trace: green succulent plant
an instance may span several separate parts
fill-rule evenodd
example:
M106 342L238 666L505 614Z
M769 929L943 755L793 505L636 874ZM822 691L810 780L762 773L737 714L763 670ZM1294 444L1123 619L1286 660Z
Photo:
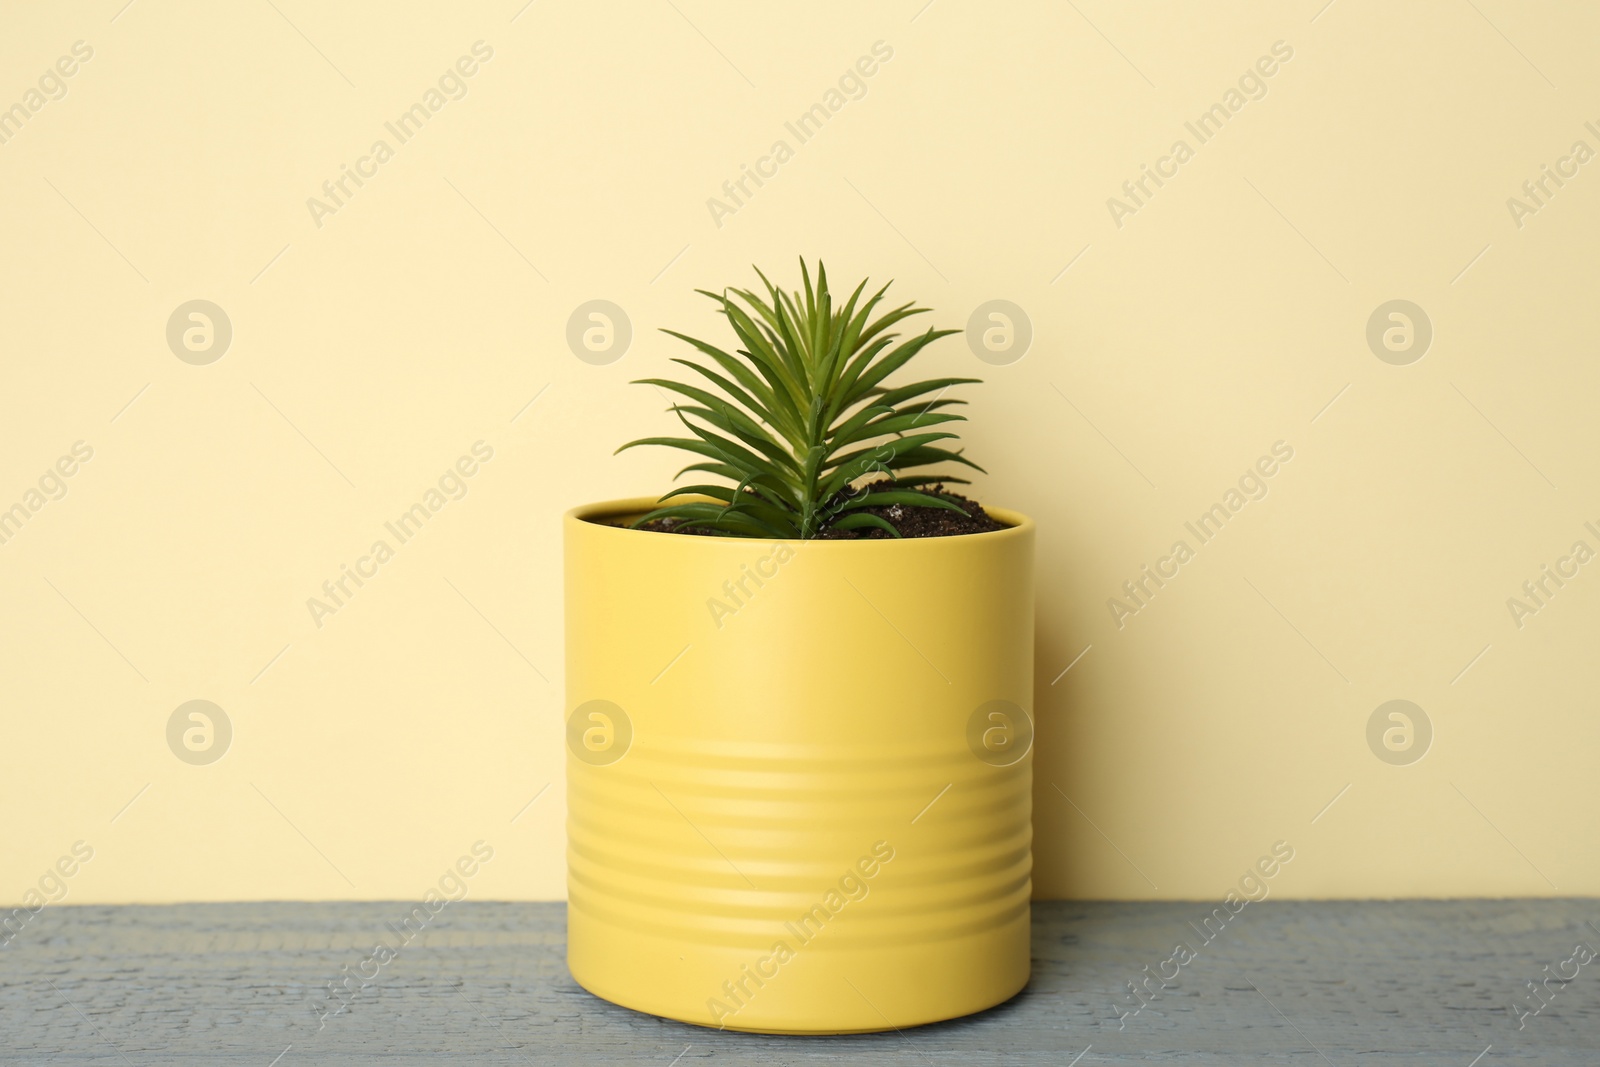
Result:
M923 469L949 462L983 470L946 444L958 438L948 427L965 417L943 409L966 402L943 396L951 387L979 382L971 378L942 378L891 386L884 382L936 339L961 331L931 329L903 340L890 327L926 310L911 302L873 316L889 286L860 302L868 281L862 280L841 309L834 309L824 265L818 261L815 284L801 258L802 289L786 294L757 269L767 297L746 289L696 290L716 302L738 338L736 354L673 330L662 331L693 346L712 365L676 357L711 387L663 379L639 381L686 397L671 407L692 436L642 438L620 447L665 446L694 454L698 461L678 471L709 474L724 481L682 486L660 497L661 506L636 520L634 526L669 518L675 529L698 528L723 535L808 540L828 531L878 527L900 536L893 524L863 509L897 504L965 511L950 499L922 490L935 483L966 483L965 479ZM707 500L673 500L688 496L711 498Z

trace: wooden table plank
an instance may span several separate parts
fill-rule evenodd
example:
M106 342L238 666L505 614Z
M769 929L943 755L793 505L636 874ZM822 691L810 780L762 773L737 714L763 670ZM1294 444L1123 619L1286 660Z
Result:
M339 1014L318 1020L327 984L366 957L386 921L399 922L409 905L267 903L108 907L46 907L0 951L0 1064L274 1064L400 1065L435 1060L492 1064L693 1064L1047 1064L1182 1063L1203 1065L1400 1063L1490 1067L1505 1063L1600 1065L1600 959L1586 964L1569 983L1552 982L1549 1007L1519 1020L1510 1005L1533 1006L1525 982L1542 979L1581 944L1600 949L1600 900L1265 903L1251 904L1205 944L1195 930L1210 908L1203 903L1036 903L1033 983L1013 1002L974 1018L899 1033L829 1038L779 1038L723 1033L644 1016L597 1000L575 986L564 966L564 905L463 902L449 906ZM1137 1011L1127 984L1156 971L1180 939L1198 952L1173 983Z

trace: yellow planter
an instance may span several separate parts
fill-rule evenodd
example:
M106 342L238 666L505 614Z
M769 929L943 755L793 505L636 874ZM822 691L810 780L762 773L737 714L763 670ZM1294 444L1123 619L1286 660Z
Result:
M976 535L883 541L783 542L642 532L589 520L642 513L654 500L632 500L577 509L564 518L568 775L568 964L577 982L600 997L640 1011L707 1026L771 1033L846 1033L900 1028L961 1016L1003 1002L1029 979L1033 607L1031 522L1021 515L989 508L1010 529Z

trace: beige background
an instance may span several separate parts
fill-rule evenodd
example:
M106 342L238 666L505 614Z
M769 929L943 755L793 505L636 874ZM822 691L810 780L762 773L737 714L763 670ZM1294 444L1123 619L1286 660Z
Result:
M9 8L0 20L0 107L16 102L80 39L94 54L1 148L0 507L10 507L80 439L95 453L0 551L0 665L4 706L0 899L16 901L79 839L96 852L67 883L69 901L418 897L477 839L496 849L471 886L474 897L557 898L563 893L559 512L575 504L661 489L674 459L613 447L668 422L660 396L627 380L665 370L675 346L655 328L716 329L692 287L749 283L752 261L789 276L796 253L825 257L839 279L883 278L959 327L983 300L1010 299L1030 316L1035 340L1020 362L991 368L953 337L924 358L929 373L976 374L969 451L990 469L977 494L1039 521L1037 889L1041 897L1217 897L1280 838L1297 850L1273 892L1301 896L1600 893L1600 816L1593 801L1600 566L1586 567L1519 629L1505 602L1600 521L1595 423L1600 164L1588 164L1519 229L1506 201L1600 122L1596 13L1579 5L1470 0L1208 5L825 3L794 10L705 0L364 5L111 1ZM1120 630L1106 604L1279 439L1295 458ZM305 605L479 439L495 458L320 629ZM189 699L215 700L234 724L230 751L211 766L186 766L166 746L168 716ZM1407 767L1380 762L1365 740L1372 709L1395 697L1421 705L1435 730L1427 757ZM1364 338L1374 308L1399 297L1425 308L1436 334L1424 358L1405 367L1379 361ZM619 363L593 367L566 348L568 315L597 297L625 308L636 337ZM190 366L167 348L167 318L193 298L221 305L235 333L220 361ZM1183 129L1280 40L1294 57L1204 146ZM480 39L494 54L406 145L383 130ZM894 54L806 145L784 130L880 39ZM1197 154L1119 229L1106 202L1182 136ZM783 137L795 156L719 228L706 201ZM396 153L319 228L306 202L383 136Z

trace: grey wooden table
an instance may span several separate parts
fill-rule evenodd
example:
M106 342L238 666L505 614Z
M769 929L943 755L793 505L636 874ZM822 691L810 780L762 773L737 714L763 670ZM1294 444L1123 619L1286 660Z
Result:
M1209 1065L1393 1063L1489 1067L1508 1062L1600 1066L1600 961L1567 963L1579 943L1600 950L1600 900L1354 903L1265 902L1248 906L1203 946L1193 927L1210 910L1203 904L1036 903L1033 982L1011 1003L976 1017L895 1034L787 1039L722 1033L641 1015L600 1001L576 987L564 969L562 904L459 903L449 906L339 1013L318 1021L329 983L358 968L383 928L407 910L397 903L46 907L0 951L0 1064L251 1065L465 1063L506 1064L920 1064L924 1065L1181 1063ZM1179 939L1199 948L1173 985L1137 1000L1127 985L1158 971ZM1540 1000L1524 985L1550 978Z

